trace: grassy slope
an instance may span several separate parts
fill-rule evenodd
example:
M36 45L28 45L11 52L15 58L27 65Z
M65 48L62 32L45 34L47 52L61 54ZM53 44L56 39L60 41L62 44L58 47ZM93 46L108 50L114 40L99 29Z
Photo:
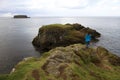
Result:
M31 58L25 61L20 62L15 68L16 68L15 72L12 73L7 76L8 75L2 75L0 76L0 80L74 80L72 79L79 80L119 80L120 78L120 73L119 75L120 70L120 66L118 65L113 65L108 61L110 56L115 56L109 53L111 52L106 52L108 51L103 48L99 47L101 48L94 49L92 48L88 49L84 49L85 46L84 45L76 44L63 48L65 47L62 47L56 48L46 53L44 53L42 57L37 59L35 58ZM59 59L64 61L63 62L57 63L57 62L52 65L52 62L51 64L47 64L47 62L51 62L49 61L54 60L57 59L55 60ZM53 57L53 56L57 55L56 57L60 54L62 55L66 58L62 60L60 55L58 58ZM57 64L57 67L59 67L60 74L53 72L56 71L56 72L58 71L54 69L57 69L55 65ZM97 52L97 54L93 54ZM69 55L70 53L70 57Z

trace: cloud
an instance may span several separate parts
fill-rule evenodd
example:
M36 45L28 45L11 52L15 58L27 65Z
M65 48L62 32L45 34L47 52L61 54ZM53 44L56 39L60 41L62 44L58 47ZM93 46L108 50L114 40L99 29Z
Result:
M15 1L11 0L1 0L0 5L0 16L4 16L4 15L8 16L16 14L26 14L32 16L95 16L93 15L98 16L102 16L106 15L115 16L120 16L120 0L110 0L112 1L108 0L13 0Z
M72 9L79 8L83 8L88 6L88 2L90 1L87 0L56 0L56 6L62 8L68 8Z
M3 14L0 13L1 16L4 17L12 17L14 15L11 13L1 13Z

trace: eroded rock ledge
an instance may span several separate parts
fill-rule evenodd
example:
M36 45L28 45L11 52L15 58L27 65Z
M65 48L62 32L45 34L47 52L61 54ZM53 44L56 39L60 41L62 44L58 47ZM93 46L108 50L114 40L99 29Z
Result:
M16 64L15 71L10 74L6 80L44 80L119 80L120 78L120 73L119 75L120 69L120 57L117 56L113 54L104 48L102 47L90 48L86 49L85 46L86 45L79 44L76 44L65 47L58 47L47 52L42 55L41 58L29 58L26 60L24 60L17 65Z
M42 50L49 50L56 47L63 46L67 46L71 44L80 43L84 44L85 43L84 38L86 34L86 33L90 33L92 36L92 41L97 41L97 38L100 37L100 33L93 29L87 27L87 28L81 25L81 24L76 23L74 24L64 24L66 25L60 24L54 24L42 26L39 30L38 34L34 39L32 42L34 46Z

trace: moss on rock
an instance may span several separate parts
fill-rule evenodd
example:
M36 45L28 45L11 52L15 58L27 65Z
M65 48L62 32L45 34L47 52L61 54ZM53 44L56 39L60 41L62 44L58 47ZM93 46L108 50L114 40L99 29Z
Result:
M90 33L92 36L92 40L95 41L96 39L96 38L100 37L100 33L99 33L95 30L89 28L85 28L85 27L81 25L76 23L77 24L64 24L66 25L60 24L54 24L42 26L39 30L39 32L37 36L36 36L32 42L34 46L42 50L49 50L56 47L63 46L67 46L71 44L79 43L83 43L83 44L85 43L84 38L86 33Z
M91 48L86 49L85 46L86 45L79 44L75 44L65 47L58 47L47 52L42 55L41 58L30 58L26 60L24 60L17 65L15 66L16 70L12 73L7 76L5 80L74 80L72 79L81 80L119 80L120 78L120 73L119 75L120 70L120 66L119 63L120 57L114 55L104 48L103 47ZM5 76L1 77L0 76L0 80L2 77L4 80ZM113 63L115 60L115 64L113 64ZM119 61L116 62L116 59L117 60ZM113 62L111 62L112 60Z

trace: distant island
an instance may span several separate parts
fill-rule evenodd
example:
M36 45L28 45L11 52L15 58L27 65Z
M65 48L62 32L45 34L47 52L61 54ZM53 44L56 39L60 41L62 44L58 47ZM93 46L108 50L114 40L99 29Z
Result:
M26 15L14 15L13 19L14 18L31 18Z

